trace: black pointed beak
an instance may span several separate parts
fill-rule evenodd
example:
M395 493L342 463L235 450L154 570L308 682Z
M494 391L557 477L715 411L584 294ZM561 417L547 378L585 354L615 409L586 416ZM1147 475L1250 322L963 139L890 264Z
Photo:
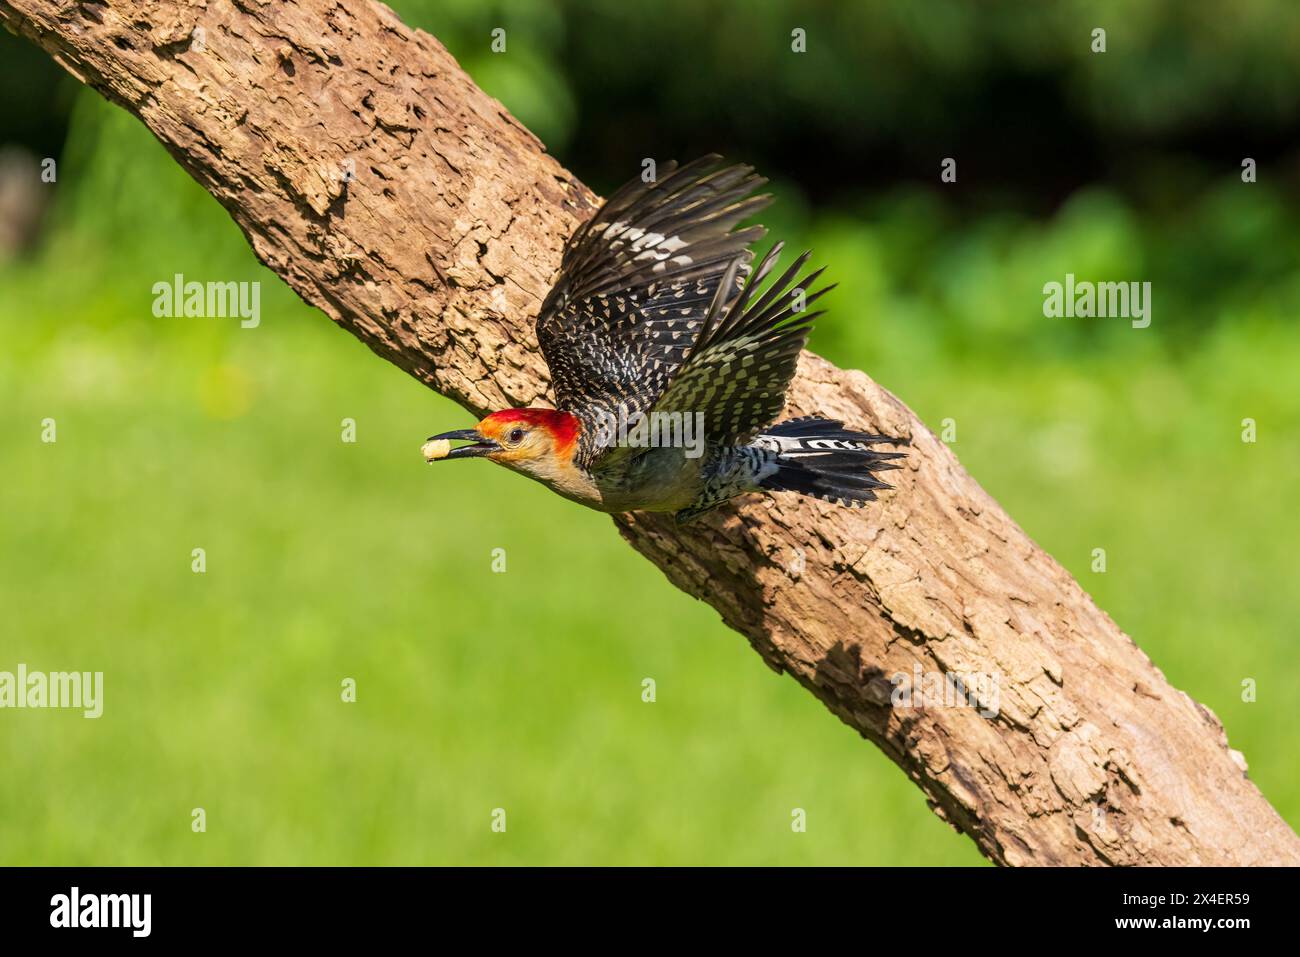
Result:
M474 429L451 431L429 437L421 449L427 461L432 462L443 459L467 458L484 456L500 448L499 444L482 436ZM450 441L466 441L472 444L449 449Z

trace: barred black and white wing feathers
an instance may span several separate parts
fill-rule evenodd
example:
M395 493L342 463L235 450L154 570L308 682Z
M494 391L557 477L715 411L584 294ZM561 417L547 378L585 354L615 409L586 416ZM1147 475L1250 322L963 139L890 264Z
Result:
M878 450L872 447L879 444L906 445L908 441L887 436L846 429L842 422L813 415L785 421L765 430L751 446L775 455L775 471L764 475L759 483L762 488L781 491L793 491L850 507L859 507L876 499L876 490L893 488L876 474L900 468L904 452Z
M745 442L779 415L784 405L786 392L814 320L821 312L808 312L808 307L835 286L810 291L824 270L819 269L795 281L811 255L806 252L762 292L765 279L774 268L783 246L777 243L754 271L739 296L728 298L721 293L730 287L743 264L734 262L724 279L688 357L652 410L687 415L702 414L705 434L710 441L729 444Z
M559 277L544 303L536 324L539 344L551 373L557 406L590 423L599 414L633 417L652 407L688 356L711 306L735 300L751 259L747 246L764 235L763 227L734 228L769 203L770 195L750 195L766 181L744 165L719 168L721 157L708 156L679 168L673 163L662 164L657 182L646 183L637 177L614 193L588 222L576 231L566 247ZM588 446L579 453L587 463L604 451ZM731 288L722 289L725 276Z

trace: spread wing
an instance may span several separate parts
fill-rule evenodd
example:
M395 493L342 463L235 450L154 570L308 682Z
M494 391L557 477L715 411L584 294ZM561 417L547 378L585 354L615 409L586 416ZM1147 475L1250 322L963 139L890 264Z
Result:
M796 370L799 353L805 345L813 320L822 312L808 312L808 307L835 286L810 291L824 270L819 269L795 281L811 254L806 252L763 291L764 281L775 266L783 245L777 243L764 258L737 298L717 297L706 316L691 352L651 411L702 416L704 433L710 441L729 444L746 441L780 414L785 402L785 393ZM740 267L738 262L723 280L721 287L729 287Z
M558 407L591 422L601 415L634 417L650 409L685 361L713 304L734 300L751 259L747 247L766 232L760 225L736 231L736 225L768 204L771 196L750 194L766 181L744 165L722 167L719 156L708 156L679 168L673 163L662 164L655 183L634 179L614 193L587 223L579 228L566 246L559 278L543 304L536 327L539 344L549 368ZM588 460L602 453L601 449L585 449Z

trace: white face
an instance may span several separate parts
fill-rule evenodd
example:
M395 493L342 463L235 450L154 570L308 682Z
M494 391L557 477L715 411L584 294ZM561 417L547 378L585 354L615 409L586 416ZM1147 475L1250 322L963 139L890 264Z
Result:
M478 429L499 446L497 450L487 453L486 457L546 485L561 495L594 507L599 507L600 495L591 478L574 464L573 457L577 442L571 442L563 448L549 429L543 425L519 421L499 423L484 421Z
M473 429L452 431L431 437L423 446L424 455L429 462L447 459L479 457L486 458L545 484L561 495L590 506L600 508L600 494L590 476L574 464L573 457L577 447L576 431L567 431L562 441L545 421L537 421L535 414L517 417L503 413L496 413L484 419ZM564 413L555 413L563 427L566 423ZM451 448L452 441L468 443Z
M503 422L486 420L479 425L477 432L497 447L485 454L488 459L518 470L531 473L533 467L544 467L555 457L555 443L549 432L543 427L523 422Z

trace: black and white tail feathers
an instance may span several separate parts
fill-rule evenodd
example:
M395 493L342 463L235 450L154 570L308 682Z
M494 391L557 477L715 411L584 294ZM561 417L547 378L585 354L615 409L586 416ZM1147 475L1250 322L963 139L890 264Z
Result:
M904 457L905 452L875 451L870 445L884 443L896 445L906 444L906 440L845 429L842 422L810 416L784 421L768 428L754 440L754 445L777 452L776 471L760 481L761 487L772 490L797 492L851 507L858 507L876 499L875 490L894 487L876 478L874 473L900 468L897 459Z

